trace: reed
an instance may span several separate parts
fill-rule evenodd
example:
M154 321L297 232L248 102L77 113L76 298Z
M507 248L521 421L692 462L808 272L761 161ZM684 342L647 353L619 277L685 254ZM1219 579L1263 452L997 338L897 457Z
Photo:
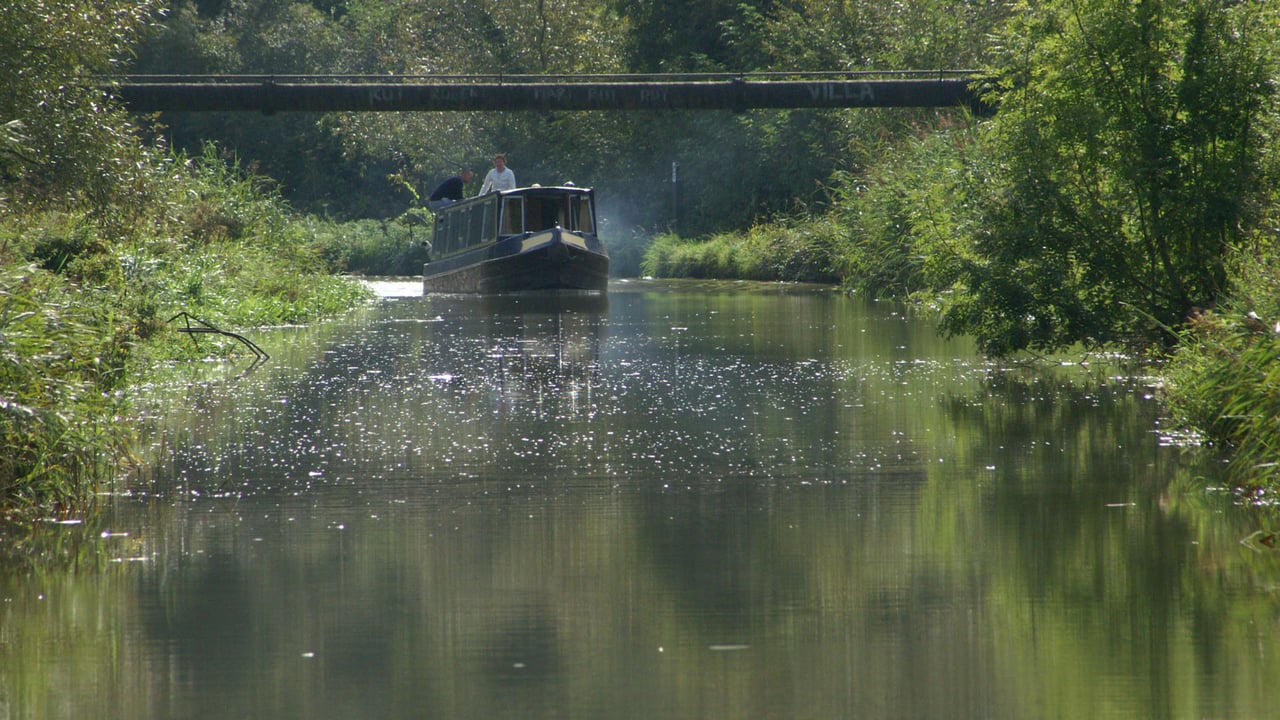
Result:
M100 475L110 461L127 453L129 434L126 427L115 420L121 405L126 349L120 345L111 318L77 302L63 282L50 274L30 265L0 269L0 442L6 450L0 457L0 494L14 510L78 513L91 501L91 479Z
M834 221L821 219L805 220L781 219L770 223L753 226L745 233L721 233L702 239L685 239L671 233L657 236L646 253L642 265L643 274L654 277L674 277L799 282L838 283L841 279L841 251L847 235Z
M1180 343L1165 370L1164 402L1178 423L1201 434L1205 441L1224 451L1224 456L1229 459L1233 482L1238 486L1280 491L1280 284L1280 260L1274 260L1275 253L1257 248L1239 252L1233 261L1234 290L1231 297L1215 310L1196 313L1180 335Z

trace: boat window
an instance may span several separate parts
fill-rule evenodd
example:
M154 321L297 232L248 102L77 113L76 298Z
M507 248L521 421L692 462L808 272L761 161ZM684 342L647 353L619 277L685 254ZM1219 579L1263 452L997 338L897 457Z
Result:
M453 229L453 236L451 249L456 251L466 246L468 226L468 222L470 214L470 209L458 213L454 220Z
M438 226L435 235L435 252L441 255L446 254L450 252L451 238L451 216L445 214L437 215L436 221Z
M484 207L481 205L472 206L468 211L468 229L464 243L468 246L479 244L483 235Z
M587 196L576 195L570 197L570 213L574 223L572 229L579 232L588 233L594 232L594 227L591 204Z
M507 235L512 234L517 234L523 232L524 221L523 220L523 198L519 197L509 197L504 199L504 205L502 213L501 234Z
M552 197L529 197L526 207L526 231L535 232L550 229L557 226L565 227L566 196L554 196Z

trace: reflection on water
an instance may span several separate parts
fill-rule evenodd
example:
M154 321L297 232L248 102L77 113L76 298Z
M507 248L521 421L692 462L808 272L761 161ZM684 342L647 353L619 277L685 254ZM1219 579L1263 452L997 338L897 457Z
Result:
M599 383L598 366L606 323L608 296L596 293L584 294L555 293L545 295L483 297L480 303L481 313L490 321L485 331L494 341L481 372L482 376L496 380L495 395L503 405L526 404L542 407L551 399L561 399L566 402L565 411L571 414L590 413L593 407L593 391Z
M43 529L38 540L69 561L0 577L0 716L39 717L1007 718L1262 717L1275 703L1277 557L1239 543L1256 528L1250 514L1198 489L1204 472L1158 441L1156 410L1142 379L1086 367L1014 369L993 366L901 309L809 287L758 284L623 282L607 296L421 297L412 285L383 287L379 306L325 326L276 330L257 340L272 356L266 368L158 384L145 398L148 472L114 487L102 514L76 526Z

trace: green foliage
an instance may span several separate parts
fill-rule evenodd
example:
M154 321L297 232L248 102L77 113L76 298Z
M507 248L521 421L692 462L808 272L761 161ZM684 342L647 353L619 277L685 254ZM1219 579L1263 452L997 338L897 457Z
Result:
M91 289L79 288L45 269L62 271L83 258L101 253L111 238L119 237L137 217L146 194L142 187L146 154L134 141L129 123L96 88L74 81L107 70L127 53L130 42L149 24L158 5L147 2L67 2L37 2L0 4L0 76L5 77L5 92L0 94L0 300L0 470L0 497L10 506L67 510L82 509L91 496L87 482L125 448L125 432L113 419L129 349L129 323ZM36 213L49 222L33 222Z
M830 3L823 0L797 0L793 2L774 4L761 30L759 39L772 59L773 70L904 70L965 69L979 66L989 50L990 34L1010 12L1010 5L1003 3L926 0L909 3L884 1Z
M756 66L744 64L759 57L753 57L754 35L763 20L763 16L774 3L769 0L750 2L739 0L708 0L692 3L681 0L617 0L618 13L630 20L624 46L629 66L637 72L712 72L752 70Z
M1254 311L1244 313L1234 310L1224 314L1207 312L1197 316L1189 326L1176 362L1168 370L1170 386L1166 390L1170 408L1184 424L1202 432L1208 440L1233 453L1231 457L1236 483L1280 488L1280 371L1280 336L1273 321L1263 318Z
M833 212L853 235L846 251L844 284L848 287L875 295L905 297L918 292L931 293L948 291L950 265L967 253L959 241L976 221L969 197L975 126L956 123L942 115L933 125L919 125L907 139L880 152L880 159L860 175L838 173L833 186Z
M306 244L315 247L329 266L345 272L386 276L420 275L428 256L423 243L431 240L431 215L423 213L409 213L394 221L363 220L339 223L310 219L302 221L299 226L306 236Z
M968 237L973 255L957 259L951 270L958 298L946 311L945 326L950 332L975 334L985 351L1001 355L1023 349L1052 350L1075 343L1160 342L1197 307L1209 307L1225 289L1224 257L1240 242L1272 180L1263 172L1266 122L1273 119L1266 55L1274 45L1275 10L1261 4L1207 0L1130 2L1093 0L1024 4L1001 35L999 112L984 130L981 153L987 160L974 171L981 217Z
M647 276L834 283L839 277L837 266L846 242L846 231L833 221L818 222L777 221L769 224L755 226L745 233L722 233L703 240L690 240L671 234L657 236L646 253L642 265L642 273Z
M717 233L705 241L689 241L672 234L656 237L645 258L645 275L731 278L839 281L847 287L876 295L901 296L947 292L953 265L967 252L959 240L978 221L971 201L976 129L942 112L931 124L915 124L905 141L862 150L865 157L879 159L861 173L837 172L830 189L829 212L818 216L802 215L755 225L745 233Z
M1273 229L1263 243L1265 250L1234 253L1229 259L1230 275L1233 279L1233 292L1216 310L1199 312L1179 334L1180 342L1162 373L1166 379L1163 395L1167 406L1180 426L1194 430L1207 441L1230 452L1233 475L1239 485L1280 488L1280 258L1275 249L1276 233Z
M137 153L128 123L97 88L74 81L109 69L126 55L130 45L152 20L160 5L149 0L67 0L59 2L11 2L0 5L0 77L4 78L5 92L0 93L0 123L5 129L0 138L0 205L17 209L39 203L88 204L104 223L115 219L106 209L126 197L135 185Z
M82 510L90 498L89 482L110 460L127 449L127 432L111 418L120 405L120 397L115 391L122 383L128 346L123 327L108 309L79 301L71 287L55 276L31 266L0 267L0 447L0 495L6 505L29 509L38 505L64 511Z
M111 282L116 276L128 286L147 288L168 317L182 310L216 325L230 327L306 322L346 309L360 294L356 287L329 274L337 268L327 263L307 224L297 219L267 181L224 162L211 145L200 158L178 158L163 167L165 187L157 205L169 210L147 234L136 236L133 245L115 259L120 271L100 274L95 278L85 271L85 279Z
M128 215L137 221L113 226L123 235L107 234L90 210L64 212L62 203L0 216L0 440L6 449L0 465L0 499L9 506L80 511L91 496L93 485L115 460L128 454L128 428L122 419L128 381L136 381L149 359L228 355L242 348L230 341L193 344L168 321L182 311L225 329L311 321L347 310L368 295L362 285L334 276L308 226L295 219L268 182L224 163L216 149L194 158L139 155L147 160L136 169L142 205L130 200Z

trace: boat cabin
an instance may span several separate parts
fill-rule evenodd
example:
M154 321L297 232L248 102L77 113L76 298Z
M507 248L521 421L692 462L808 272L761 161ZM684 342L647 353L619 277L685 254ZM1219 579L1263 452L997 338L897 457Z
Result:
M440 259L514 236L535 234L557 228L579 235L595 235L596 223L593 191L586 188L564 187L530 187L494 193L461 201L443 208L437 215L433 233L432 257Z

